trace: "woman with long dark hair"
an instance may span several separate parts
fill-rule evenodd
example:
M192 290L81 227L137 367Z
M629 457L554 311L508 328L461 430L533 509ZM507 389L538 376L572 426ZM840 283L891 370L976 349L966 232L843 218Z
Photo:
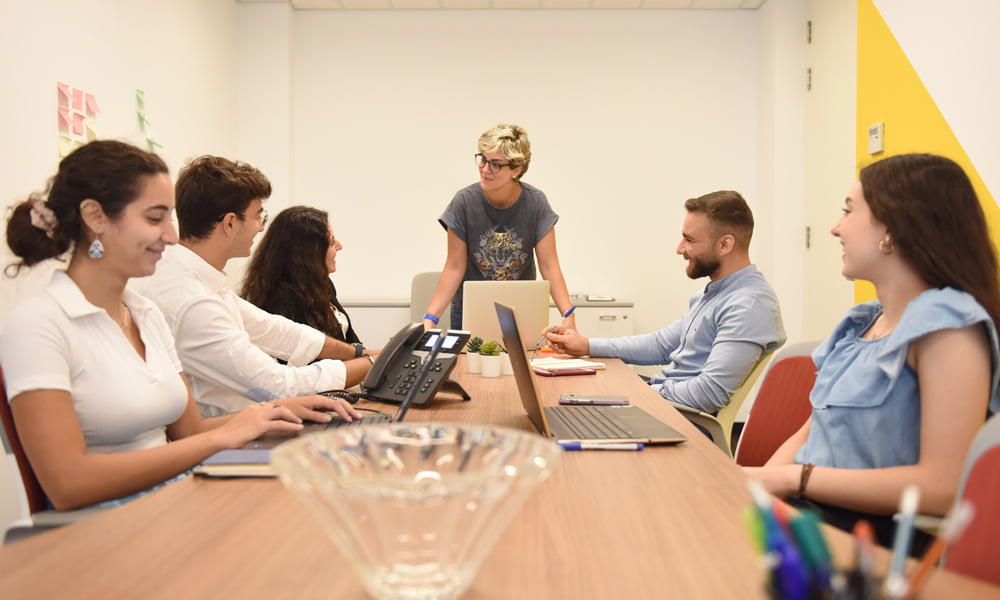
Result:
M326 212L316 208L304 206L292 206L282 211L273 219L255 252L246 272L241 291L242 297L262 309L310 326L332 337L363 349L363 345L352 325L349 317L337 297L337 291L329 275L336 271L336 256L343 246L335 237Z
M843 276L872 282L878 299L854 306L813 354L818 376L810 397L812 417L780 447L763 467L745 469L749 476L760 479L770 492L818 508L827 522L849 530L861 517L872 523L881 545L891 545L894 514L904 487L915 485L919 488L919 511L942 516L953 504L971 442L990 412L1000 411L1000 354L995 323L1000 314L997 260L981 205L971 182L960 166L947 158L926 154L905 154L884 159L863 168L848 192L842 216L831 230L843 248Z

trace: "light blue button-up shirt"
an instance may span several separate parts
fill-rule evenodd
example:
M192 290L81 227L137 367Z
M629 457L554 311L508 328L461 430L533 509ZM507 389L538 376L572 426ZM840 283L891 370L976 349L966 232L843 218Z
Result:
M910 343L935 331L963 328L979 323L987 325L994 368L991 383L990 411L1000 410L1000 377L996 329L988 314L970 294L949 288L927 290L909 303L900 321L889 335L869 341L860 337L883 311L878 300L861 304L852 308L830 336L812 354L818 369L817 379L810 397L813 408L809 438L796 454L795 462L837 468L881 468L914 464L919 461L921 416L918 376L906 362Z
M616 338L590 338L590 357L617 357L631 364L665 364L661 375L651 379L651 384L664 398L707 412L714 412L727 405L731 397L762 355L772 352L782 345L786 339L777 299L772 288L754 265L750 265L718 281L712 282L691 297L688 312L668 327L653 333Z

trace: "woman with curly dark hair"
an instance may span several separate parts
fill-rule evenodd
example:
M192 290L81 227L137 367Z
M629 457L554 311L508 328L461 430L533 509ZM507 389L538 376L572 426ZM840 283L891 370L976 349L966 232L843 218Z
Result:
M356 345L359 357L365 348L353 328L349 317L337 298L336 288L328 275L336 271L336 255L343 245L335 238L326 211L305 206L293 206L284 210L274 218L256 250L246 272L240 295L262 309L310 326L334 338Z

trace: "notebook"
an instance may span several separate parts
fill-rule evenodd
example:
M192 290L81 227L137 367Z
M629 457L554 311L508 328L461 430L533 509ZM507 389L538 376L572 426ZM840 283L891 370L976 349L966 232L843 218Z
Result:
M333 414L333 419L327 423L306 422L302 430L295 432L271 432L252 441L240 448L222 450L210 456L193 470L196 475L208 477L274 477L276 473L270 463L270 453L271 449L284 442L299 436L332 428L393 422L400 420L383 412L368 413L363 411L363 418L348 423L342 420L339 415Z
M463 329L471 332L471 336L480 337L485 341L493 340L500 343L501 333L497 320L494 302L500 302L515 309L520 320L523 346L530 348L538 339L542 330L549 325L549 282L545 280L519 280L517 281L468 281L464 283Z
M675 430L639 408L631 405L615 406L576 405L542 406L534 377L529 366L519 328L515 309L496 301L495 309L505 346L508 350L521 401L532 423L539 432L558 441L621 442L635 442L647 444L669 444L682 442L687 439Z

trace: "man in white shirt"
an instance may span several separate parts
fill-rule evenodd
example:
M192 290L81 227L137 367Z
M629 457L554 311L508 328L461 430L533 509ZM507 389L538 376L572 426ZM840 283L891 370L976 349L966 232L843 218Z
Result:
M338 341L310 327L264 311L237 296L227 285L224 269L230 258L250 256L253 239L263 228L268 216L261 203L272 194L270 182L259 170L247 164L212 156L202 156L191 161L180 171L175 189L181 243L168 248L153 275L138 283L143 294L159 305L171 329L186 376L203 415L212 416L236 411L255 401L297 396L354 386L364 378L374 361L362 347Z

